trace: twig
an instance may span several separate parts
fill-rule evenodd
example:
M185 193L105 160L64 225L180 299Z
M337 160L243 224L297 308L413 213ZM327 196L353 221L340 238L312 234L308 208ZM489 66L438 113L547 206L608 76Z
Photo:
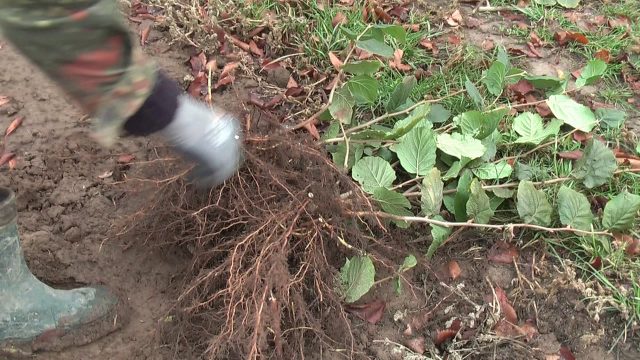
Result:
M291 128L289 129L292 131L300 129L312 123L323 113L328 109L331 104L341 76L345 71L341 68L336 76L336 80L333 85L330 93L328 101L315 113L309 118L299 123ZM348 53L345 58L344 63L348 62L354 52L356 48L355 43ZM373 26L369 25L358 35L354 43L360 40L360 38Z
M341 121L339 124L343 134L345 145L345 158L343 162L343 167L344 169L348 169L348 165L350 146L350 142L348 137L345 132L345 129Z
M543 231L551 233L562 232L569 232L581 235L599 235L613 237L612 233L605 231L585 231L568 227L564 228L551 228L532 224L520 223L500 225L496 224L483 224L464 222L450 222L437 220L425 217L411 216L400 216L377 211L357 211L348 213L355 216L372 216L391 219L399 221L425 223L449 228L462 227L466 227L481 228L499 230L512 230L516 228L525 228Z

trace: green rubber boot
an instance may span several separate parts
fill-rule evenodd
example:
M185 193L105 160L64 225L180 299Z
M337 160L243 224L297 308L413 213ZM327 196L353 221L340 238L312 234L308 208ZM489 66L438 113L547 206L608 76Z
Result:
M14 192L9 189L0 186L0 360L8 357L18 358L42 351L59 351L70 346L83 345L96 340L120 328L123 324L125 307L118 298L102 287L89 287L70 290L60 290L54 289L41 282L30 272L24 259L20 244L16 221L17 215Z

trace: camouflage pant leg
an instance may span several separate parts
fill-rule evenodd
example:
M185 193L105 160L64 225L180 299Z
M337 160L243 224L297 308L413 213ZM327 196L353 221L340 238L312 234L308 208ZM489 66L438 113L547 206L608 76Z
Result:
M96 140L106 146L112 145L127 119L136 112L152 91L156 76L155 64L145 57L123 21L115 0L0 0L0 33L53 80L81 106L83 110L93 117Z

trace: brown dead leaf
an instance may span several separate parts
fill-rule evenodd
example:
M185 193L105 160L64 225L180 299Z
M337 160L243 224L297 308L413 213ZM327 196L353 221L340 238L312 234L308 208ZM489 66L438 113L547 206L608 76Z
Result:
M527 320L524 324L520 326L520 330L525 334L527 342L528 341L530 341L539 334L538 330L534 324L532 320Z
M4 152L0 157L0 167L8 163L15 158L16 155L14 153L10 152Z
M232 44L247 52L251 52L250 45L231 35L227 35L227 36Z
M15 157L8 161L8 166L10 170L14 170L16 168L17 164L17 158Z
M299 86L297 82L293 77L294 76L290 76L288 80L287 86L287 90L288 89L296 87L300 87Z
M213 87L215 89L217 89L223 86L229 85L235 81L235 77L232 75L228 75L224 77L220 77L216 83Z
M359 48L356 48L355 52L358 57L359 60L364 60L373 57L373 54Z
M573 139L579 142L584 143L588 140L592 138L594 136L590 133L586 133L582 131L578 130L576 130L573 134Z
M415 353L422 355L425 351L426 350L425 345L426 339L422 336L418 336L420 337L413 338L405 341L404 344L405 346Z
M203 87L207 84L207 78L203 71L202 73L198 74L188 87L187 92L192 96L197 98L201 96L202 94Z
M560 356L560 360L576 360L576 359L569 347L565 346L561 346L560 350L559 351Z
M614 232L614 241L619 248L624 248L627 255L631 256L635 256L640 254L640 238L635 237L629 234L625 234L616 232Z
M10 102L10 98L7 96L0 96L0 107L4 105L5 105Z
M528 48L531 53L535 55L535 57L542 58L543 56L530 41L529 43L528 41L527 46Z
M506 320L513 324L517 324L517 315L515 310L509 302L506 293L499 287L495 287L495 291L497 299L495 299L499 302L502 314Z
M554 38L561 46L566 44L570 41L580 43L585 45L589 43L588 38L584 34L576 32L559 31L554 34Z
M343 12L338 12L334 17L332 20L332 25L334 28L340 25L343 25L347 23L347 19Z
M264 59L261 64L262 68L260 69L265 70L273 70L282 67L281 63L280 61L276 61L269 59Z
M220 78L223 78L228 76L232 74L235 69L239 66L239 62L229 62L224 66L220 75Z
M608 25L613 28L618 27L622 27L629 28L630 24L630 21L628 17L624 16L618 16L620 17L609 19L608 21Z
M386 303L382 300L376 300L369 303L360 305L354 305L350 304L345 306L346 311L353 314L359 318L368 322L372 324L375 324L380 321L383 315L386 305Z
M595 269L598 270L602 268L602 259L600 256L596 256L598 257L595 257L593 261L592 261L590 265Z
M374 12L376 16L377 19L385 23L389 23L394 22L392 18L385 10L378 6L374 6Z
M489 51L494 49L495 47L495 43L490 39L484 39L481 44L481 48L485 51Z
M530 43L535 47L542 47L543 45L543 43L541 39L534 30L530 34Z
M444 330L437 331L434 341L434 344L438 346L447 341L453 339L457 335L461 328L461 319L455 319L451 324L449 328Z
M510 322L505 319L500 319L496 324L493 329L497 336L508 338L514 338L522 336L526 336L528 334L522 328L517 325Z
M248 34L249 38L252 38L259 35L266 30L266 27L264 26L258 26Z
M124 155L120 155L117 160L117 163L122 164L126 164L130 163L135 159L135 155L129 154L122 154Z
M450 26L452 27L456 27L462 24L463 20L462 16L459 10L455 10L452 14L445 19L446 23Z
M207 63L207 59L206 56L203 51L195 55L191 56L189 61L192 70L192 74L193 76L197 76L197 75L205 70L205 64Z
M249 44L249 48L251 53L252 53L259 57L263 57L264 55L264 51L258 47L258 46L252 39Z
M594 57L603 61L607 63L609 63L611 59L611 56L609 51L605 49L601 49L594 54Z
M558 157L565 159L573 160L577 160L581 158L583 156L583 152L580 150L575 150L571 151L557 152Z
M452 260L448 263L448 267L449 275L452 280L455 280L459 277L461 273L461 269L457 261L453 260Z
M5 137L11 135L16 130L20 127L24 120L24 116L18 116L12 121L6 129L5 132Z
M502 241L497 241L489 250L487 256L487 260L497 263L510 264L514 263L512 262L519 257L519 253L517 248L513 244Z
M408 8L405 6L393 6L388 12L390 15L400 19L401 21L405 21L407 19L408 15Z
M140 28L140 45L144 47L147 43L149 35L154 24L154 21L150 20L143 20L140 25L139 30Z
M405 64L402 63L403 51L402 49L396 49L394 52L394 56L393 60L390 60L389 63L390 67L399 71L403 72L407 72L412 70L412 69L409 65Z
M524 55L528 57L534 58L538 58L539 56L535 53L531 52L528 48L522 48L510 47L507 49L508 53L515 55Z
M451 34L447 36L447 41L448 43L453 45L456 46L460 45L461 41L461 40L460 36L453 34Z
M525 79L520 79L517 83L508 86L508 89L516 94L520 96L524 96L534 91L535 89L533 85L528 81Z
M542 117L545 118L552 116L553 113L552 112L546 102L544 102L536 104L535 108L537 113Z
M343 63L333 52L329 52L329 58L332 65L333 65L336 70L340 70L341 66L342 68Z
M439 50L437 46L434 42L429 39L425 38L420 41L420 46L421 46L427 50L433 51L431 52L435 55L437 55L439 51Z

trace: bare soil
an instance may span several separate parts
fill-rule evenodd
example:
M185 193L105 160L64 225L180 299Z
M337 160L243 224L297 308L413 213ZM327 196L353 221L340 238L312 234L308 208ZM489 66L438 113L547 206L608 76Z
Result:
M188 249L191 244L155 246L140 234L122 232L158 186L152 181L135 181L165 172L169 154L164 146L154 139L123 139L112 149L101 149L89 136L89 123L57 88L0 39L0 94L12 97L15 101L1 109L0 118L4 127L17 116L25 116L23 127L9 139L9 146L20 156L16 170L0 172L1 182L16 191L19 213L19 227L26 259L35 276L54 286L71 287L86 284L105 284L128 301L133 310L125 328L94 343L57 354L39 354L35 359L197 359L200 355L192 348L199 340L183 338L184 332L163 330L180 327L173 315L182 311L174 307L196 256ZM406 349L397 345L418 338L435 358L449 352L449 359L545 359L558 354L561 346L566 346L580 359L640 359L638 333L630 328L625 342L618 339L624 324L619 315L604 315L596 322L584 301L583 286L570 271L553 262L540 244L522 251L514 264L496 264L487 260L487 252L499 239L480 233L465 233L440 252L432 262L420 265L405 274L403 294L396 295L390 280L380 284L360 302L384 299L386 306L382 320L374 326L348 314L348 326L340 326L343 313L338 308L322 313L322 328L333 342L309 341L295 357L313 359L408 359ZM407 253L423 254L428 229L417 227L414 234L386 234L366 250L389 262L387 268L379 269L378 278L388 276ZM539 333L529 341L525 339L510 340L492 335L491 327L496 312L490 297L497 287L504 289L522 324L530 319ZM189 55L185 50L169 47L162 39L162 34L153 34L147 50L172 77L180 81L188 71L185 62ZM257 86L254 80L239 78L229 89L214 96L214 101L236 113L241 118L251 111L247 94ZM437 347L433 342L439 331L446 329L454 318L462 321L463 329L458 338ZM336 273L345 254L354 255L344 250L327 253ZM454 259L462 270L459 278L451 281L446 267ZM123 154L136 156L127 167L117 163L118 157ZM176 234L167 233L166 244L174 243ZM404 334L409 323L414 327L411 335ZM231 355L220 355L218 359L237 359Z

